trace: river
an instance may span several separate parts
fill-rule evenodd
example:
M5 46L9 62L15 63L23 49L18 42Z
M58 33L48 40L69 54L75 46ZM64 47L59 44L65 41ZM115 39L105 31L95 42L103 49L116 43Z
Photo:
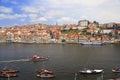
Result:
M21 72L18 73L19 76L14 78L10 78L10 80L74 80L75 76L75 72L77 74L76 79L77 80L103 80L101 79L107 80L107 78L115 77L119 77L120 75L120 74L115 74L111 72L111 69L115 67L120 67L120 44L116 44L99 46L86 46L78 44L29 44L11 43L0 43L0 70L2 70L6 65L8 68L12 68L17 69ZM49 79L41 79L36 77L36 71L42 68L44 68L43 67L50 70L53 70L55 75L55 78ZM90 75L84 76L79 74L78 72L84 68L86 67L87 68L93 69L95 68L104 70L104 74L100 75ZM27 59L35 54L36 53L42 56L49 56L49 59L45 61L40 61L35 63L30 61L25 60ZM0 78L0 80L6 80L1 78ZM44 67L43 65L44 63Z

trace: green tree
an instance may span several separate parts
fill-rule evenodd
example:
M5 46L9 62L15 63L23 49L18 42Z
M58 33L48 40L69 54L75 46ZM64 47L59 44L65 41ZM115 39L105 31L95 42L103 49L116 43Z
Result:
M66 40L64 39L62 39L62 42L66 42Z

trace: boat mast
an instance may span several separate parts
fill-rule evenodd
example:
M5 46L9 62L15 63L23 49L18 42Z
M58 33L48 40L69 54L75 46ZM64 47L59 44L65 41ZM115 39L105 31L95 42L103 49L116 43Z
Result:
M101 80L103 80L104 76L103 78L103 73L105 72L102 72L101 76Z
M77 73L75 73L75 75L74 80L77 80Z
M7 74L8 78L8 80L10 80L10 78L9 74Z

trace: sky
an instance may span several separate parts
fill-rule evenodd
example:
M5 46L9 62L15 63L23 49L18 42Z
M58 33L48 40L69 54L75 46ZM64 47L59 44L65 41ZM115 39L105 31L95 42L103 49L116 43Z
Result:
M91 21L91 22L96 21L100 23L105 23L114 22L119 23L120 21L120 0L0 0L0 27L7 27L17 25L18 25L36 24L37 23L50 24L52 25L57 23L61 25L64 24L78 24L78 21L81 20L86 20L84 19Z

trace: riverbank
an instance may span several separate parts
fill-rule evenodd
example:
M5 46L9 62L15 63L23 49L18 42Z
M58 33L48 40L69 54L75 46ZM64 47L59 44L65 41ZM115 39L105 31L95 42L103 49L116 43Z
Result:
M22 42L18 41L20 42L8 41L0 41L0 43L17 43L30 44L35 44L33 43L40 44L82 44L84 42L88 42L86 41L79 42L73 41L62 42L58 41L46 42L34 42L30 41L32 42L28 42L20 41ZM111 40L107 41L109 40L105 41L101 41L103 42L97 41L93 41L91 42L96 43L109 44L119 44L120 42L119 40L113 40L115 41Z

